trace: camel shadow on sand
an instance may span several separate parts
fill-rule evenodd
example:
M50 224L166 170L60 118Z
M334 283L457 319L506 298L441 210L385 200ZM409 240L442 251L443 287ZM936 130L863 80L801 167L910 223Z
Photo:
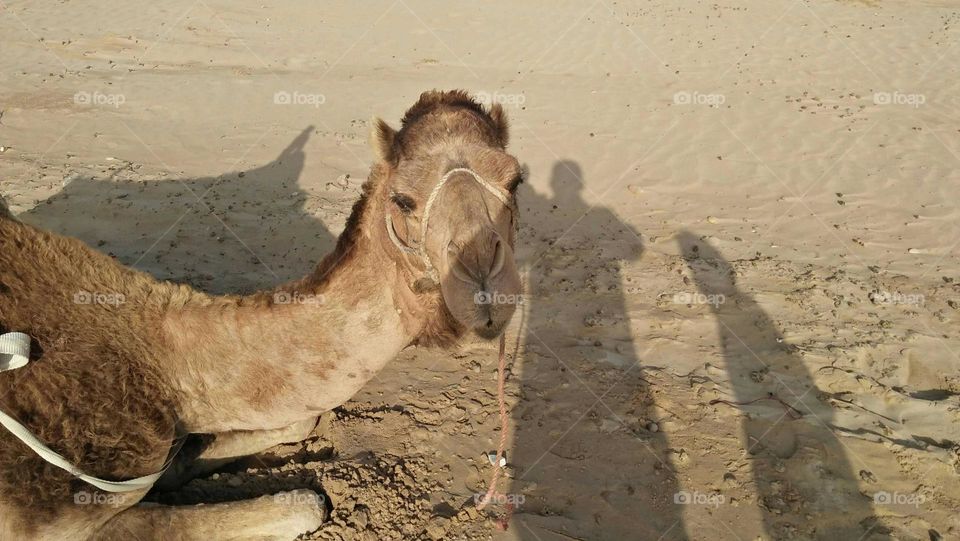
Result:
M304 276L334 245L336 238L307 208L309 197L297 184L305 163L304 147L314 128L308 126L271 162L253 169L229 172L215 177L134 181L112 179L78 178L67 183L62 191L19 216L22 221L61 234L79 238L91 246L115 257L122 263L160 278L188 284L211 293L245 293Z

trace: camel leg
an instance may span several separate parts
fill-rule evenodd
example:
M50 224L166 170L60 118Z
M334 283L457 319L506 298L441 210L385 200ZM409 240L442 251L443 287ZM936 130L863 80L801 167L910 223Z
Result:
M318 418L311 418L286 427L271 430L251 431L236 431L216 434L211 442L195 457L186 456L177 458L157 484L161 490L172 490L197 477L243 457L256 454L280 444L298 442L308 438L318 424Z
M231 460L259 453L280 444L298 442L308 438L318 424L318 418L311 418L286 427L269 430L247 431L235 431L215 435L214 441L207 446L197 459L210 461L219 460Z
M187 506L168 506L148 504L141 504L122 511L105 524L91 539L99 541L155 540L202 541L213 539L290 541L305 533L314 531L321 527L326 518L326 509L322 497L309 490L295 490L243 501Z

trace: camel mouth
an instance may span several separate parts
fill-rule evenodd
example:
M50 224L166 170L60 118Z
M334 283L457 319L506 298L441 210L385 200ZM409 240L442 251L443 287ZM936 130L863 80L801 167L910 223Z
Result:
M476 335L487 340L497 339L504 331L516 310L518 302L514 302L513 298L523 298L519 293L507 295L480 290L474 294L475 309L473 313L472 324L473 330ZM511 302L503 302L507 299Z
M497 247L482 266L463 265L463 261L472 261L484 257L474 255L467 257L446 257L443 261L444 278L440 282L441 297L448 311L464 330L469 330L482 339L493 340L501 335L520 305L524 304L521 281L509 247L504 242L489 242Z
M509 320L499 321L501 322L495 322L490 320L485 324L474 328L474 333L478 336L486 340L493 340L499 337L503 332Z

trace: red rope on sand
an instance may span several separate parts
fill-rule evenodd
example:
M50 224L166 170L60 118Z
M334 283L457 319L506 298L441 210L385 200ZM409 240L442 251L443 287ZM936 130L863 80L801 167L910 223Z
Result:
M505 397L505 371L506 367L505 352L505 332L501 337L499 348L498 381L498 396L500 423L500 438L494 465L494 469L487 493L476 505L477 510L483 510L494 495L502 495L496 491L496 487L502 472L501 460L503 456L507 440L508 418ZM498 526L505 531L513 510L513 505L508 503L506 507L507 511L506 515L498 521Z

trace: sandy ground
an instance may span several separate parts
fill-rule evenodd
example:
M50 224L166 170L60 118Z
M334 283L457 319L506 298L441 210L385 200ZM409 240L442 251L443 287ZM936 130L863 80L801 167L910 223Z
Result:
M314 438L246 461L153 500L186 503L235 499L301 486L323 490L333 509L332 521L309 539L655 540L660 539L958 539L960 498L960 255L960 46L960 1L721 0L708 2L437 2L289 3L212 0L99 2L1 1L0 9L0 190L22 220L79 238L137 268L213 291L248 291L303 274L331 247L371 162L366 136L372 114L393 122L425 89L463 87L506 105L513 122L511 149L530 169L522 191L522 256L527 285L524 309L509 328L511 425L507 491L519 505L506 532L495 527L503 506L477 513L471 505L492 469L484 455L497 441L494 347L475 342L454 353L409 349L351 401L325 417Z

